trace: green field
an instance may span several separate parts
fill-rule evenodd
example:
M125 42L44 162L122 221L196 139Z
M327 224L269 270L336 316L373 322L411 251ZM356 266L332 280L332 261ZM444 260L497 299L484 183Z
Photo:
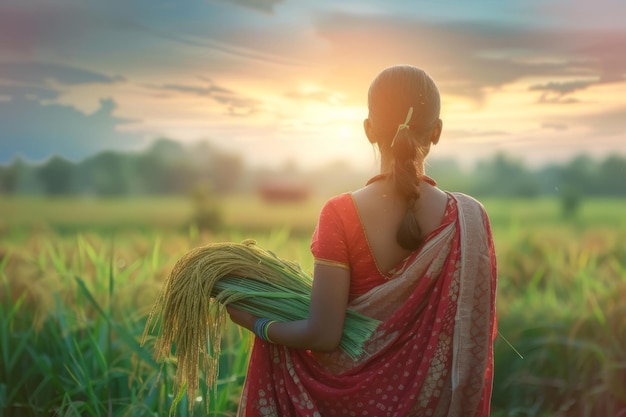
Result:
M152 359L151 338L143 348L138 344L149 310L162 282L177 259L191 247L218 241L238 241L251 237L283 258L298 260L308 272L312 268L309 241L323 198L300 204L267 204L248 195L212 202L222 215L219 227L211 231L194 227L194 209L188 200L163 198L125 200L0 198L0 416L80 415L93 416L141 416L166 415L173 400L171 391L173 363L166 363L162 370ZM564 218L558 200L539 199L535 200L483 200L491 218L498 257L499 280L498 307L500 333L515 347L523 359L500 336L495 345L496 376L493 399L493 416L617 416L626 406L626 288L626 200L584 200L578 214ZM245 371L250 336L230 326L224 336L218 387L206 399L202 391L192 400L197 415L227 416L233 415ZM187 415L187 398L183 398L177 415Z

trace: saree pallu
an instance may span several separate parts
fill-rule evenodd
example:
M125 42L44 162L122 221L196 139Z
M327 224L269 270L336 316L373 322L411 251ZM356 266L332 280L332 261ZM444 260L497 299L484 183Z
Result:
M339 350L329 353L311 352L268 343L256 338L238 412L239 417L276 416L326 417L331 416L361 416L378 417L429 416L480 417L489 415L493 370L492 346L496 333L495 303L496 285L496 266L489 222L483 207L475 199L459 193L452 193L458 208L457 219L427 241L422 248L407 258L390 280L350 302L348 308L383 321L376 332L365 344L366 354L355 362Z

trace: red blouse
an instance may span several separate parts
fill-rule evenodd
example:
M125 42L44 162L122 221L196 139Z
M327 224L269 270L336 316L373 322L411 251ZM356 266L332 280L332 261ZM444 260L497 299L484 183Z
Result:
M311 250L316 263L329 264L345 268L350 270L350 299L363 294L389 279L393 271L386 273L379 269L368 242L367 237L356 206L351 193L345 193L334 197L327 201L321 211L316 229L313 234L311 245ZM430 233L426 238L425 242L435 235L444 227L456 220L457 214L456 201L448 193L448 204L441 225ZM402 265L420 249L418 249L401 262L398 266Z

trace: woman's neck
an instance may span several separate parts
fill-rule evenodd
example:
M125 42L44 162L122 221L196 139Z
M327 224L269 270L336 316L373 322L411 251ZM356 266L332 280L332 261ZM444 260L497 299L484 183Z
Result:
M380 173L381 174L387 174L391 173L393 157L386 157L385 156L381 154ZM425 175L424 166L424 162L422 159L417 165L417 170L420 175Z

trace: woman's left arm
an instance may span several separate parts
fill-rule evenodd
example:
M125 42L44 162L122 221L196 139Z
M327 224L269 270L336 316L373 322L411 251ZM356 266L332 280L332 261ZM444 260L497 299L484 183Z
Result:
M327 352L335 350L338 346L341 339L349 295L350 283L350 273L348 269L324 264L315 264L309 315L307 319L288 322L275 322L268 328L268 337L272 342L293 348ZM232 307L227 307L231 319L236 323L252 331L257 316Z

